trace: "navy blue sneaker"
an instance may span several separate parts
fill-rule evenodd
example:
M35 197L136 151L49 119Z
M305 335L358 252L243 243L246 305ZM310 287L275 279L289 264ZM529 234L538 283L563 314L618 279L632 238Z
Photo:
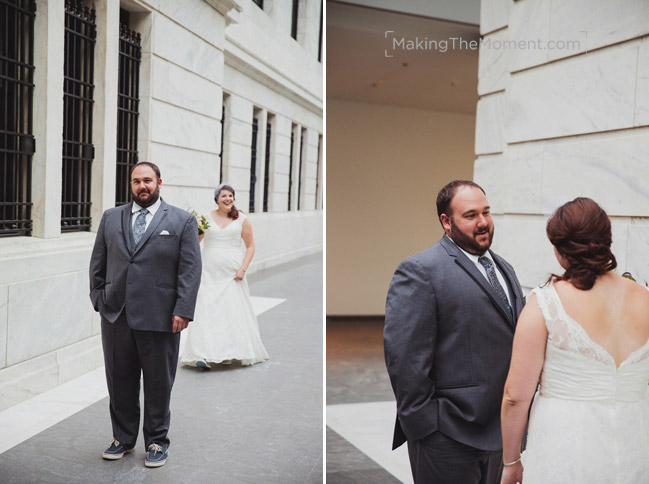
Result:
M147 455L145 459L145 467L160 467L164 465L168 457L168 447L153 443L148 446L148 450Z
M102 458L108 460L117 460L122 458L125 454L130 453L134 451L134 447L126 448L124 444L113 438L113 439L109 447L103 453Z
M196 367L206 370L210 370L211 369L211 365L205 360L197 360L196 363Z

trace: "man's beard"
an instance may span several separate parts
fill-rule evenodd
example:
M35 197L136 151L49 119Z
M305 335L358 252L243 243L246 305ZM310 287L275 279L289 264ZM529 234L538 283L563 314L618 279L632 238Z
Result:
M478 232L474 232L472 236L468 235L460 229L454 222L452 218L450 218L451 230L451 237L455 244L470 254L481 256L489 249L492 243L494 234L494 229L492 228L489 234L488 245L485 249L474 239Z
M144 208L148 207L152 205L159 199L160 193L160 185L156 185L156 188L154 192L150 194L148 198L144 199L140 199L139 195L134 192L132 192L133 199L140 207ZM139 192L146 192L143 189Z

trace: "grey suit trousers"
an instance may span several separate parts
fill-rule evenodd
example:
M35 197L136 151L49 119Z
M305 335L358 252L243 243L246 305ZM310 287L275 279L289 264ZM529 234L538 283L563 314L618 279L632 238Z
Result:
M140 420L140 377L142 374L144 385L144 417L143 430L145 449L152 443L169 446L168 432L170 423L170 399L178 362L180 333L137 330L128 327L124 311L114 324L102 318L101 327L105 368L110 400L110 412L113 431L113 436L128 448L134 447L137 439Z

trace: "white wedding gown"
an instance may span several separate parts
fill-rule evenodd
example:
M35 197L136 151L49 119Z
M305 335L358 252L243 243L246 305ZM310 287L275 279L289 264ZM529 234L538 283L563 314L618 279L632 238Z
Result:
M634 352L617 368L613 357L602 347L593 341L582 327L567 314L553 285L534 289L546 323L548 338L540 388L531 410L527 447L523 457L523 484L569 483L574 484L596 484L649 483L649 404L646 397L649 379L649 342Z
M242 365L251 365L268 359L268 355L261 341L258 324L250 298L247 280L235 281L234 277L243 260L241 230L246 216L240 212L238 218L222 229L212 221L205 233L202 255L202 273L194 319L189 325L181 358L181 364L195 366L197 360L205 360L211 363L217 363L228 360L241 360Z

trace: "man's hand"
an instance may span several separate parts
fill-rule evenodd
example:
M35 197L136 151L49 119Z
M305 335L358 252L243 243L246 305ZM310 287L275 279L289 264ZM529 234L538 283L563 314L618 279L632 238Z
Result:
M189 322L189 318L181 317L182 316L173 315L172 321L173 327L173 333L179 332L188 327Z

